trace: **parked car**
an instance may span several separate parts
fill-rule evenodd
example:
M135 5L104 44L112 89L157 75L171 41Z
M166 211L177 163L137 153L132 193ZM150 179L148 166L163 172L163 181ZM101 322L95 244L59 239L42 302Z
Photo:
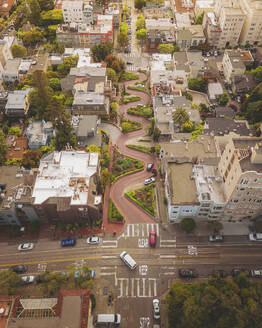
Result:
M262 233L250 233L249 236L249 240L252 241L262 241Z
M258 278L262 278L262 270L251 270L250 273L250 277Z
M92 237L88 237L86 241L88 245L89 244L91 245L95 244L99 244L100 240L100 238L96 236L90 236Z
M154 182L155 182L155 178L153 177L149 178L144 180L144 185L148 185Z
M21 278L24 283L27 284L33 283L35 280L35 276L31 275L27 275L29 276L22 276Z
M18 273L18 274L26 272L28 269L26 265L18 265L16 266L12 266L11 269L12 271Z
M156 241L157 235L155 231L151 231L149 234L149 243L150 247L155 247L156 245Z
M195 270L191 269L179 269L179 276L182 278L196 278L198 277L198 273Z
M160 318L160 301L157 299L153 299L153 313L154 319L159 320Z
M72 238L67 238L69 239L65 239L61 241L61 246L64 247L68 247L72 246L71 247L75 246L76 242L76 239Z
M18 246L18 250L20 251L24 251L33 249L34 245L33 243L23 243L25 244L21 244Z
M226 278L227 274L224 270L216 270L212 272L212 275L213 277Z
M126 62L127 65L133 65L133 63L131 62Z
M235 277L239 275L241 273L245 273L249 278L250 274L250 270L241 268L240 269L238 268L234 268L236 269L232 269L231 274L234 278Z
M224 240L224 236L222 235L209 235L209 242L222 242Z
M142 84L138 84L135 86L140 87L144 87L144 85Z
M90 275L91 278L93 278L95 277L95 272L94 270L90 270L90 274L89 272L79 269L81 270L75 270L74 273L74 278L87 277L89 277L89 273Z
M151 171L153 169L154 165L154 164L155 163L151 162L147 164L147 171Z

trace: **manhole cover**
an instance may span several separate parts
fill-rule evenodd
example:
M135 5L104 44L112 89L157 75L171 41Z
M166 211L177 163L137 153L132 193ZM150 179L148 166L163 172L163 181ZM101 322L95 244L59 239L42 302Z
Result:
M103 295L107 295L108 293L108 287L104 287L103 290Z

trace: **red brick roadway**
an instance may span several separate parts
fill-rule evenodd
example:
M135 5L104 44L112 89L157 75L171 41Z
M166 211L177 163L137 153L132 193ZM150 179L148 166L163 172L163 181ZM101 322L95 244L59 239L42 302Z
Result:
M139 172L125 176L117 180L110 189L108 185L106 188L104 198L103 223L106 232L111 232L116 231L117 234L124 229L123 225L108 223L108 207L109 197L110 197L120 212L124 217L126 223L150 223L154 222L151 217L127 199L124 195L126 188L141 182L152 175L151 173L146 171L146 164L145 169ZM127 104L121 104L118 110L119 114L128 119L137 121L142 124L142 129L137 131L132 132L125 134L121 134L116 141L115 144L123 155L129 156L144 162L145 164L149 162L154 162L156 168L157 166L157 162L156 158L148 154L126 147L128 140L141 137L147 133L146 129L150 122L150 121L142 117L127 114L127 109L132 106L136 106L138 103L147 104L151 102L150 96L142 92L127 89L128 92L141 97L141 100ZM142 73L138 73L141 82L147 77ZM124 82L126 87L129 85L134 85L135 81ZM123 84L121 84L120 91Z

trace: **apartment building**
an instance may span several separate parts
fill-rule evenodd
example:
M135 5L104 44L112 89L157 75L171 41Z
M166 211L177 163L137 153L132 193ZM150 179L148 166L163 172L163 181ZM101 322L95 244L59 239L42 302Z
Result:
M62 4L62 10L63 18L65 23L84 23L88 24L88 25L92 23L94 18L93 15L93 7L91 4L81 1L63 1Z
M61 220L68 221L74 221L78 219L89 220L96 220L100 218L101 195L97 195L96 187L98 182L99 174L99 153L87 153L84 151L65 151L59 152L55 151L41 159L37 175L32 194L34 207L39 216L42 220L46 220L50 222L56 222Z
M225 50L222 62L223 70L225 78L230 84L235 76L243 75L245 72L246 68L242 60L241 52L237 50Z
M72 106L72 114L77 115L98 115L100 116L109 114L109 102L110 102L108 97L105 97L103 93L93 92L86 92L78 91L74 94L74 98Z
M209 44L214 47L217 48L219 48L220 37L222 32L218 21L214 13L212 12L208 12L204 15L203 20L203 25L202 23L204 33Z
M175 41L175 28L174 24L171 23L170 19L164 18L160 19L146 19L145 22L147 32L146 47L148 52L152 52L156 51L159 44L166 44L171 43L172 45Z

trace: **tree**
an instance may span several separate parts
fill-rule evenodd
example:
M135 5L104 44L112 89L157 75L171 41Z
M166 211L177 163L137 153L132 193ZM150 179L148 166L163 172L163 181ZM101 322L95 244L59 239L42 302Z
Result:
M157 127L155 126L153 133L153 139L156 143L158 141L161 133L161 130Z
M174 45L170 44L159 44L159 47L158 45L157 50L161 53L173 54L174 52Z
M117 102L112 102L110 105L110 110L111 108L110 113L110 117L112 120L116 120L117 118L117 110L119 106Z
M223 92L223 93L219 98L218 103L219 101L219 104L223 106L227 104L229 100L229 97L227 92Z
M183 132L192 132L194 128L194 126L193 122L189 121L186 122L182 124L182 128Z
M116 73L113 68L108 67L106 70L106 74L109 80L113 81L111 82L113 83L117 82L117 77Z
M145 17L143 15L139 14L137 17L136 25L136 29L138 30L143 29L145 29Z
M61 116L55 122L55 127L57 131L56 133L55 140L55 146L56 150L60 151L66 148L67 144L75 148L77 144L76 138L74 134L73 133L73 128L71 124L70 114L63 112Z
M45 271L44 273L39 276L39 281L41 282L39 285L39 289L44 297L52 297L56 296L58 292L61 288L66 286L68 282L68 274L63 274L60 272L53 272Z
M251 70L251 73L256 81L257 82L259 83L262 82L262 66L260 66L255 69Z
M41 24L40 23L41 16L40 15L41 10L40 7L38 0L29 0L29 7L30 11L29 16L29 20L32 24L37 25Z
M62 9L52 9L54 10L44 11L41 14L41 24L46 26L50 25L54 25L61 24L63 21Z
M104 61L107 56L112 53L113 49L113 44L111 43L107 43L105 44L100 44L94 45L91 49L92 56L95 62L99 62Z
M128 43L129 45L129 40L128 35L122 32L120 32L117 37L117 41L120 47L120 48L124 49L123 48L127 47Z
M41 157L42 157L42 152L39 150L28 150L23 153L22 160L21 162L24 167L28 169L34 168L39 166Z
M223 224L221 222L217 221L212 221L208 223L208 227L212 232L217 233L221 230L223 229Z
M23 284L23 282L20 276L16 273L10 270L1 270L0 273L0 294L3 295L7 295L14 294L18 292L18 288L22 286Z
M8 134L11 135L21 136L22 132L20 128L17 126L13 126L15 127L10 127L8 130Z
M173 114L173 118L174 122L180 125L181 127L183 123L184 125L184 123L189 121L189 116L185 108L180 107L179 106Z
M60 79L58 78L50 78L49 81L49 86L55 91L61 91L61 86Z
M135 0L135 8L140 10L141 9L145 6L146 3L145 0Z
M69 56L64 59L64 63L57 66L57 70L62 76L66 76L69 73L71 68L76 67L78 62L79 57L77 56Z
M136 32L136 38L141 41L147 40L146 39L147 32L146 29L141 29L137 31Z
M45 115L44 114L45 119L50 121L54 123L58 119L62 117L64 113L64 108L63 104L59 101L58 97L54 96L50 99L50 100L46 108Z
M48 11L54 9L54 1L52 0L38 0L39 2L39 6L40 4L41 11Z
M194 25L202 25L204 14L204 10L201 14L196 17L194 21Z
M122 22L120 25L120 33L128 34L129 28L128 24L126 22Z
M90 271L87 265L80 266L82 267L76 267L72 265L67 268L69 272L69 276L67 284L67 288L72 289L91 289L93 286L93 279L91 276L91 269Z
M181 220L180 224L180 228L187 233L188 233L192 232L195 228L196 224L194 220L191 218L185 218Z
M188 82L188 87L189 89L201 92L205 92L207 90L208 80L206 78L198 77L200 78L193 79L189 79Z
M109 2L110 4L110 0L95 0L96 3L105 10L106 7L107 9Z
M24 46L17 44L13 44L11 47L11 51L14 58L19 58L26 57L27 55L27 50Z
M86 152L92 152L99 153L100 155L101 151L100 147L99 147L95 145L91 145L85 148Z
M105 169L101 171L100 178L100 184L103 192L104 192L106 185L111 183L112 177L112 173L107 170L109 169Z
M6 159L6 157L8 150L8 146L5 140L5 135L1 129L0 131L0 164L3 165Z

